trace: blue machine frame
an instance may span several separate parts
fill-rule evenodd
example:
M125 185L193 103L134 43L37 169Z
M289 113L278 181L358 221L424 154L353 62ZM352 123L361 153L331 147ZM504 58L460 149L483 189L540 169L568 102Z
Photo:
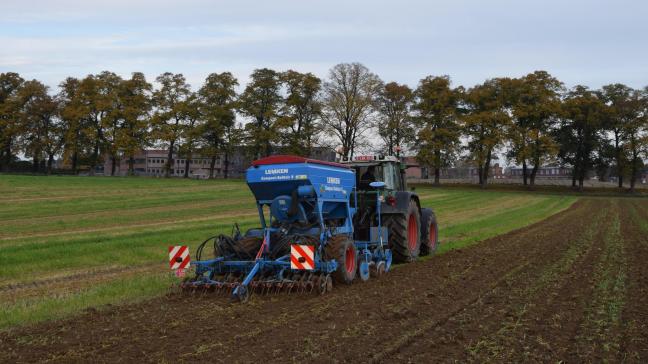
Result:
M354 232L353 217L357 210L351 206L351 198L355 196L355 171L345 166L303 159L286 163L259 163L249 168L246 173L246 181L256 200L263 236L263 242L255 260L230 260L220 257L191 263L195 268L196 278L192 281L184 284L190 287L228 287L232 289L232 298L245 302L251 293L249 287L255 278L266 277L265 283L277 283L286 282L285 276L287 272L296 273L291 267L290 256L286 255L272 260L269 255L273 242L271 236L278 231L277 222L288 219L305 219L316 222L299 234L316 237L319 243L315 252L315 268L310 273L330 274L340 268L335 260L324 260L324 248L331 237L344 234L352 240ZM369 278L370 267L382 265L381 270L388 271L391 265L391 253L386 244L387 234L380 221L380 208L384 183L376 181L372 186L380 197L376 199L377 217L377 234L373 234L369 241L354 241L358 254L358 272L361 279L365 280ZM229 273L245 278L235 283L215 278ZM298 209L289 217L284 212L292 205ZM265 206L269 209L269 221L266 221ZM298 198L298 204L292 201Z

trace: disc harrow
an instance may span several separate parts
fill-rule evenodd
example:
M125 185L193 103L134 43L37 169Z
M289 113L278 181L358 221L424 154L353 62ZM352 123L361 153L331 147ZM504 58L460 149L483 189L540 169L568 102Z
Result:
M247 285L246 290L248 294L265 295L292 294L294 293L303 294L313 294L322 295L332 291L333 287L333 282L330 274L306 272L308 273L288 273L286 277L269 279L254 279ZM187 280L180 285L181 290L188 294L212 294L228 296L232 296L234 292L237 288L244 287L242 278L230 275L226 275L220 280L209 281L207 282L199 280Z

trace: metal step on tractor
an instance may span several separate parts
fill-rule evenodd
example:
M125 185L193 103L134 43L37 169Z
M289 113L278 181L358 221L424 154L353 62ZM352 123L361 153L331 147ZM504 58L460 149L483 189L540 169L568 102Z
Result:
M254 161L246 173L246 181L256 200L261 226L241 233L237 225L232 236L220 235L209 238L199 245L192 265L195 274L189 275L180 286L187 291L211 291L226 292L236 301L246 302L252 293L305 292L327 293L336 284L349 284L358 279L364 281L389 271L393 262L411 262L419 256L435 253L438 242L438 230L435 215L430 208L421 208L419 197L412 191L406 191L405 166L394 157L363 157L339 163L328 162L294 156L276 155ZM213 255L204 259L205 248L211 243Z

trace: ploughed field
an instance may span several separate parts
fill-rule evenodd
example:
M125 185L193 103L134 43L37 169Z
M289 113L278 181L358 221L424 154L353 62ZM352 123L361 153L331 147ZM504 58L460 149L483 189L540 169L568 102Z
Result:
M44 361L61 362L89 361L218 362L280 361L299 362L442 362L455 361L558 362L593 362L606 361L647 362L648 356L648 200L624 198L583 198L566 209L534 224L483 240L474 245L450 250L431 258L399 266L383 277L347 286L337 286L327 296L301 295L254 296L248 304L229 304L226 298L213 295L188 295L176 292L141 302L88 310L71 318L10 329L0 333L0 362ZM467 231L446 236L446 241L465 242ZM426 191L441 200L460 192ZM486 206L481 202L464 211L469 215ZM453 231L452 223L445 230Z

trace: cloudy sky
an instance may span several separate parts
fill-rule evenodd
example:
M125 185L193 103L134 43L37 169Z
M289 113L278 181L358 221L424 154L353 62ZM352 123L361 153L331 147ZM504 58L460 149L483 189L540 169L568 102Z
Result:
M414 86L422 76L448 74L458 84L469 86L495 76L519 76L537 69L547 70L571 86L579 83L594 87L613 82L621 82L637 88L648 85L648 1L549 0L527 1L522 0L388 1L287 0L259 1L77 0L0 0L0 72L14 71L26 78L37 78L54 87L67 76L79 77L107 69L127 77L132 71L143 71L151 79L165 71L183 73L195 87L211 72L232 71L243 83L254 68L265 67L306 71L325 77L329 68L340 62L362 62L386 81L397 81Z

